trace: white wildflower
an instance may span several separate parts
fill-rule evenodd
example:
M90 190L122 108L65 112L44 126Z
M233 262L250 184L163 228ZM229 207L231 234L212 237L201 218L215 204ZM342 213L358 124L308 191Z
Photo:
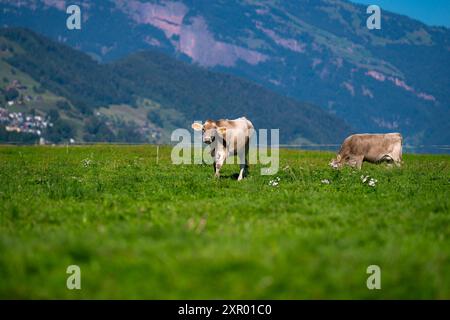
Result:
M368 175L366 176L362 175L361 177L362 183L366 183L370 177Z
M81 161L83 166L84 167L86 168L92 165L93 161L91 159L87 158L85 159L84 159Z
M361 180L363 184L367 182L370 187L375 187L377 182L378 182L378 180L367 175L368 176L361 175Z
M280 181L280 179L281 178L277 177L274 179L269 181L269 185L272 186L278 186Z
M328 179L324 179L320 181L322 182L320 183L325 184L330 184L330 181Z

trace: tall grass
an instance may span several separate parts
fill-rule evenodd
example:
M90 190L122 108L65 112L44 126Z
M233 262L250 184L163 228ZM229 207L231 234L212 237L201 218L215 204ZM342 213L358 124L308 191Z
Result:
M104 146L75 147L0 147L0 298L245 298L371 298L450 298L450 156L405 155L402 169L365 164L361 172L346 168L337 172L327 166L332 153L288 150L281 150L280 170L276 176L261 176L259 165L252 166L249 177L241 182L235 181L238 165L224 165L222 179L214 179L211 165L171 165L169 147L160 148L158 158L155 146ZM66 267L73 264L80 265L82 290L66 289ZM367 290L367 267L374 264L381 267L382 290ZM378 180L375 188L361 182L361 174ZM277 187L268 183L276 177L280 177Z

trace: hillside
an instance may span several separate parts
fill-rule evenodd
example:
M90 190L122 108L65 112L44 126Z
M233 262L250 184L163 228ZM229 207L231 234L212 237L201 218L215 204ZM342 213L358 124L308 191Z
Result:
M233 76L213 72L177 61L166 56L155 52L142 52L131 56L110 65L121 78L130 80L137 96L149 97L153 100L182 112L186 118L194 120L205 120L209 118L236 118L244 115L251 119L256 128L279 128L282 141L287 142L297 139L305 139L309 141L325 143L330 142L338 142L351 130L342 121L314 106L296 101L276 94L260 86Z
M38 111L45 117L53 111L53 120L58 120L65 129L63 139L53 138L55 142L76 136L78 140L91 141L168 142L169 132L177 127L189 127L190 122L210 118L231 118L245 115L251 119L257 128L280 128L282 143L293 141L338 142L351 130L344 122L315 106L284 97L260 86L234 76L209 71L204 68L190 65L156 52L141 52L112 63L100 64L84 53L25 29L15 28L0 29L0 38L2 45L1 60L5 65L4 70L13 70L26 76L34 88L52 95L58 102L51 103L41 98L40 103L30 104L23 99L25 91L17 97L16 107L29 113ZM16 78L12 75L4 75L3 93Z
M79 49L102 61L115 61L139 50L153 48L185 61L214 70L240 76L300 101L309 101L336 115L360 131L402 131L408 144L450 144L450 76L450 32L447 28L431 27L402 15L382 10L382 29L370 31L366 27L366 7L343 0L297 0L275 1L271 0L192 1L149 1L133 0L83 1L81 5L84 16L82 32L67 31L64 22L66 1L41 1L33 0L14 2L0 0L0 7L6 12L0 19L2 25L26 26Z

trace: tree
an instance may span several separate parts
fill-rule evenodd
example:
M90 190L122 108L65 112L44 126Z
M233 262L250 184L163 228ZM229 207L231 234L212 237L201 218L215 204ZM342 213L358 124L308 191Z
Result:
M53 122L53 126L47 128L46 136L48 140L52 141L53 142L61 142L61 141L69 139L73 137L75 133L75 131L71 123L67 121L60 118L57 121Z
M163 124L162 120L159 114L156 110L150 110L147 115L147 119L157 126L162 128Z
M94 116L91 116L86 120L85 125L85 130L86 132L83 138L87 141L105 141L109 142L114 141L115 137L114 133L111 130L102 120Z
M55 122L59 120L60 119L60 115L58 111L55 109L51 109L48 114L49 117L51 122Z
M19 95L19 91L14 88L9 88L4 92L4 96L7 101L11 101L16 99Z
M58 100L56 103L56 107L60 110L70 110L70 104L65 100Z
M41 94L45 93L45 89L40 86L36 87L38 86L33 86L33 91L37 94Z

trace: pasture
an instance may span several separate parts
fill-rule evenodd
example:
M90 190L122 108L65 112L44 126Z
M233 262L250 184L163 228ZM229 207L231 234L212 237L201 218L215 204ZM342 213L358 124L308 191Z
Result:
M235 181L238 165L224 165L220 180L215 179L210 165L171 165L170 147L160 148L158 164L155 146L129 146L97 145L65 147L26 147L0 146L0 298L124 299L283 299L354 298L373 299L390 298L450 299L450 155L405 155L402 169L364 163L361 172L346 168L337 172L326 165L334 154L327 152L280 150L280 171L274 176L261 176L258 165L250 166L250 176L242 182ZM68 290L66 269L70 264L81 267L81 290ZM366 269L370 264L381 267L381 290L368 290ZM361 174L378 180L374 187L362 182Z

